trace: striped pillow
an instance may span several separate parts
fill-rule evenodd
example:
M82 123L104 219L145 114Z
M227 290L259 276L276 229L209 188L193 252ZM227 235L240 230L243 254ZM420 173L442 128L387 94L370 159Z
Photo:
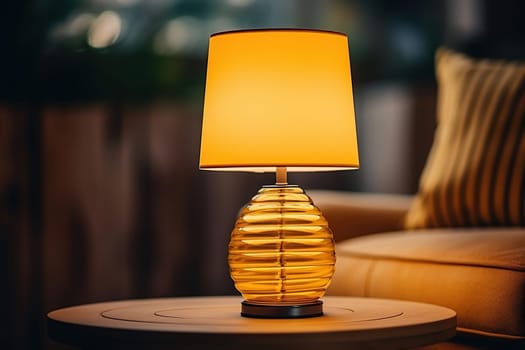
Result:
M437 128L433 145L420 181L420 187L415 200L407 215L405 223L407 228L470 226L524 226L525 220L525 63L490 60L476 60L443 48L438 50L436 57L436 71L438 83L438 95Z

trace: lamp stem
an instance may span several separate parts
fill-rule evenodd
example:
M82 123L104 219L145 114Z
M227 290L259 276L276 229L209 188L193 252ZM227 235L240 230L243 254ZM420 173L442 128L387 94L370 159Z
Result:
M286 185L287 183L287 168L285 167L276 167L276 184L279 185Z

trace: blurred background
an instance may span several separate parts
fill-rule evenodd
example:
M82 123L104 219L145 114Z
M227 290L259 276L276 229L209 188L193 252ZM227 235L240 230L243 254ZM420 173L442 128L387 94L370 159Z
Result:
M436 86L433 67L435 48L444 45L478 57L524 59L524 24L525 2L518 0L321 0L29 0L3 2L0 6L0 278L0 343L7 349L64 349L46 338L44 316L53 309L84 303L129 298L230 294L235 292L229 278L226 257L228 238L239 208L264 184L274 183L273 175L202 172L198 170L201 117L205 81L208 35L223 30L272 27L313 28L341 31L349 35L361 162L360 171L313 174L291 174L291 181L307 189L317 188L367 192L414 193L430 145L435 125Z

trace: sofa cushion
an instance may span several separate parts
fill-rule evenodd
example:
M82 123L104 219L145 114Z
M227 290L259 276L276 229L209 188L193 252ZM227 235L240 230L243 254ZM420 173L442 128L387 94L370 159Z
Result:
M406 228L486 226L525 226L525 137L525 63L473 59L446 49L439 49L436 56L436 71L438 87L437 127L433 145L420 180L420 187L415 201L406 218Z
M308 194L312 199L315 205L318 206L327 220L332 231L336 242L368 234L399 230L403 229L403 223L405 215L413 200L413 196L409 195L376 193L362 193L343 191L309 190Z
M337 257L336 270L328 293L334 295L344 295L412 300L445 306L457 311L458 331L502 338L508 338L525 340L525 229L517 228L488 228L484 229L433 229L417 231L404 231L360 237L337 244Z

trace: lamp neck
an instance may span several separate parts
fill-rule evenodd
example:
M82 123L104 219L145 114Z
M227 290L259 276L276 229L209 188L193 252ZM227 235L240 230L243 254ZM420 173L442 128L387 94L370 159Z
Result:
M285 167L276 167L276 185L286 185L288 184L287 179L287 168Z

